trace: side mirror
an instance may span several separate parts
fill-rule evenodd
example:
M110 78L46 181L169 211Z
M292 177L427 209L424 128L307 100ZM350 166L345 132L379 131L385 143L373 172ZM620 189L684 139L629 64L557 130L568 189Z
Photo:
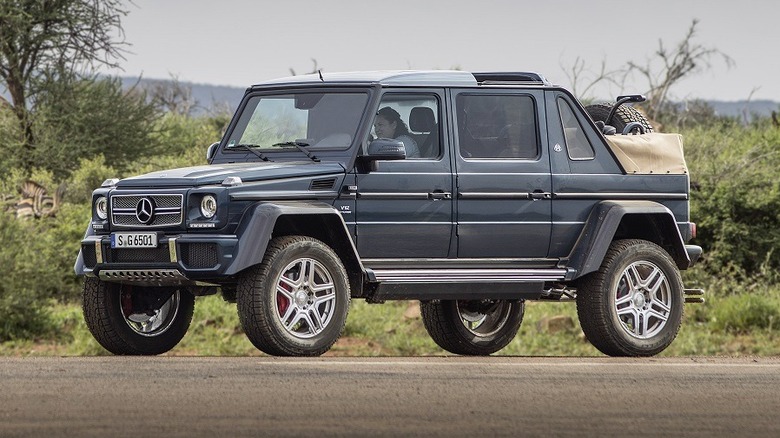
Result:
M364 157L371 161L382 160L401 160L406 158L406 153L404 144L399 140L384 138L378 138L370 142L368 149L368 153L366 157Z
M212 158L213 158L220 143L219 142L215 142L209 146L206 152L206 158L207 162L210 162Z

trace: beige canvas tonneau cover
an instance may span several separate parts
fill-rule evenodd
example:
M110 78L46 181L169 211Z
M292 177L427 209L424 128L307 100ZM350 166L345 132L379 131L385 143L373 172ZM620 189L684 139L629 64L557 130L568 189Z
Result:
M683 152L682 136L678 134L666 133L648 133L637 135L609 135L605 137L610 148L624 169L628 174L687 174L688 171Z

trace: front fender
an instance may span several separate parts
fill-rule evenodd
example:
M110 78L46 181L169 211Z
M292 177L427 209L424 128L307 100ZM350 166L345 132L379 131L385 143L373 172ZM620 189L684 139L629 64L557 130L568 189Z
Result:
M273 237L275 232L287 234L301 234L319 238L334 247L341 256L347 258L345 265L350 261L359 263L356 249L349 235L347 227L338 211L330 205L323 202L308 201L298 202L261 202L249 208L243 217L236 231L238 239L238 244L234 260L226 271L225 275L234 275L251 266L261 263L264 257L268 244ZM340 241L338 246L319 235L324 231L319 227L313 227L307 224L313 223L310 218L327 218L328 232Z

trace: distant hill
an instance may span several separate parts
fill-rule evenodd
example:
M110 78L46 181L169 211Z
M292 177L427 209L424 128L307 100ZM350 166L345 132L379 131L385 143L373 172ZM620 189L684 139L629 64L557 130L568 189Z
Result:
M228 109L231 113L234 112L245 92L246 88L226 86L211 85L185 82L180 82L180 85L190 88L192 92L192 98L196 101L196 106L193 111L193 115L198 115L205 114L216 109ZM136 85L142 88L146 88L158 83L162 83L171 82L171 80L163 79L153 79L141 78L141 79L130 77L122 77L123 86L129 88Z
M715 109L716 114L726 116L767 116L771 115L772 111L778 111L780 108L780 103L775 101L766 100L744 101L739 101L733 102L712 100L706 102Z

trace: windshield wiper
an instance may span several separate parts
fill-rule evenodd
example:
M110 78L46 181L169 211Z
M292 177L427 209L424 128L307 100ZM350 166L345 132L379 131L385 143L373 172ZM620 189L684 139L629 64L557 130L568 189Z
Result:
M255 149L261 146L253 144L238 144L236 145L226 147L226 149L233 150L244 150L248 151L252 153L258 157L263 161L272 161L262 153Z
M310 159L315 162L320 162L321 160L305 148L311 145L307 144L309 143L298 141L289 141L287 142L283 142L274 144L271 146L275 147L294 146L306 155Z

